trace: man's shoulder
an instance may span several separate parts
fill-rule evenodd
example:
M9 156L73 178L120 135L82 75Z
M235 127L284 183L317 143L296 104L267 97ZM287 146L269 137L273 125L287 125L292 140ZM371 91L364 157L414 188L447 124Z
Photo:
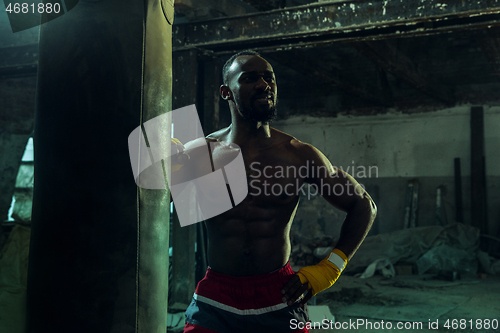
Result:
M227 127L214 132L209 134L205 136L206 141L210 142L217 141L223 141L223 139L227 133L229 128Z
M286 145L289 149L298 154L306 154L313 153L315 149L311 144L303 142L291 135L287 133L281 131L274 128L270 128L272 129L272 134Z
M330 172L334 172L331 163L327 157L317 148L311 144L303 142L289 134L273 129L277 135L286 140L285 147L290 155L287 156L293 156L296 163L300 165L321 166L325 166Z

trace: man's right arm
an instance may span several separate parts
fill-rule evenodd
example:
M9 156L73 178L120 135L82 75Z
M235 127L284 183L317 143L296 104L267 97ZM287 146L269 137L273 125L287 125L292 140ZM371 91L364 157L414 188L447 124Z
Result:
M171 184L171 186L176 185L178 186L184 184L187 186L188 182L192 180L203 176L212 172L210 157L207 142L212 141L203 138L199 138L183 144L178 139L172 139L172 144L171 151L176 153L171 155L171 175L169 179ZM173 200L171 196L171 202Z

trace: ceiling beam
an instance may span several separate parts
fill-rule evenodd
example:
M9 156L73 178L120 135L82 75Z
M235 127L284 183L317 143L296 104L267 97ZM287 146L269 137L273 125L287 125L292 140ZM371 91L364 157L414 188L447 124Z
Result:
M246 14L250 12L255 12L255 9L240 1L230 0L175 0L175 13L184 16L188 21L197 20L208 19L216 17L237 16Z
M192 48L205 48L221 53L230 52L244 48L252 48L260 50L273 50L327 44L336 41L355 41L380 38L425 35L460 30L486 27L500 24L500 0L471 1L451 0L402 1L398 0L362 0L356 1L339 1L321 2L300 6L232 17L174 25L173 41L174 51Z
M352 43L353 47L373 62L380 68L396 77L412 87L426 94L431 97L448 105L453 105L455 101L452 90L449 86L442 84L428 73L424 72L422 69L418 69L412 60L387 40L381 40L383 41Z
M336 1L318 3L270 11L182 24L173 24L173 43L174 51L196 48L222 54L248 48L259 50L277 51L303 47L309 47L343 41L355 41L430 34L500 25L500 0L471 1L453 0L427 0L423 3L416 1L384 0L362 0L354 2ZM37 64L31 56L17 58L18 50L1 48L0 52L6 56L0 56L0 76L10 76L28 72L33 76ZM198 0L176 0L177 9L188 2ZM34 44L25 47L37 49L38 45ZM37 58L37 51L31 53Z
M267 11L282 8L284 8L286 4L286 0L270 0L266 1L256 0L241 0L244 2L253 7L259 11Z

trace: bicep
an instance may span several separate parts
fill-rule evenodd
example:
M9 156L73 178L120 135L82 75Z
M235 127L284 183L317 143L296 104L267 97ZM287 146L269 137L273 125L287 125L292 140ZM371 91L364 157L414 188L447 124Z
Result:
M363 199L365 191L362 186L350 175L341 169L334 167L327 157L315 147L310 146L306 155L311 160L309 164L309 176L305 181L317 187L318 191L330 204L343 211L349 211L358 201Z

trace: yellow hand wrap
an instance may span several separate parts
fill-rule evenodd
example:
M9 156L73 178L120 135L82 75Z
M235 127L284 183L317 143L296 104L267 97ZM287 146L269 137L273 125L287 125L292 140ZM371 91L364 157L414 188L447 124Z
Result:
M174 172L182 168L183 165L181 164L174 164L176 165L172 165L172 167L171 171Z
M308 282L308 288L312 290L312 294L314 295L332 286L338 278L348 261L346 256L340 249L334 249L327 257L315 266L309 266L301 268L297 273L302 284Z
M173 172L174 172L180 169L183 165L184 164L174 164L176 165L172 165L171 170ZM175 138L171 138L171 142L175 144L175 145L179 144L183 145L182 144L179 140Z

